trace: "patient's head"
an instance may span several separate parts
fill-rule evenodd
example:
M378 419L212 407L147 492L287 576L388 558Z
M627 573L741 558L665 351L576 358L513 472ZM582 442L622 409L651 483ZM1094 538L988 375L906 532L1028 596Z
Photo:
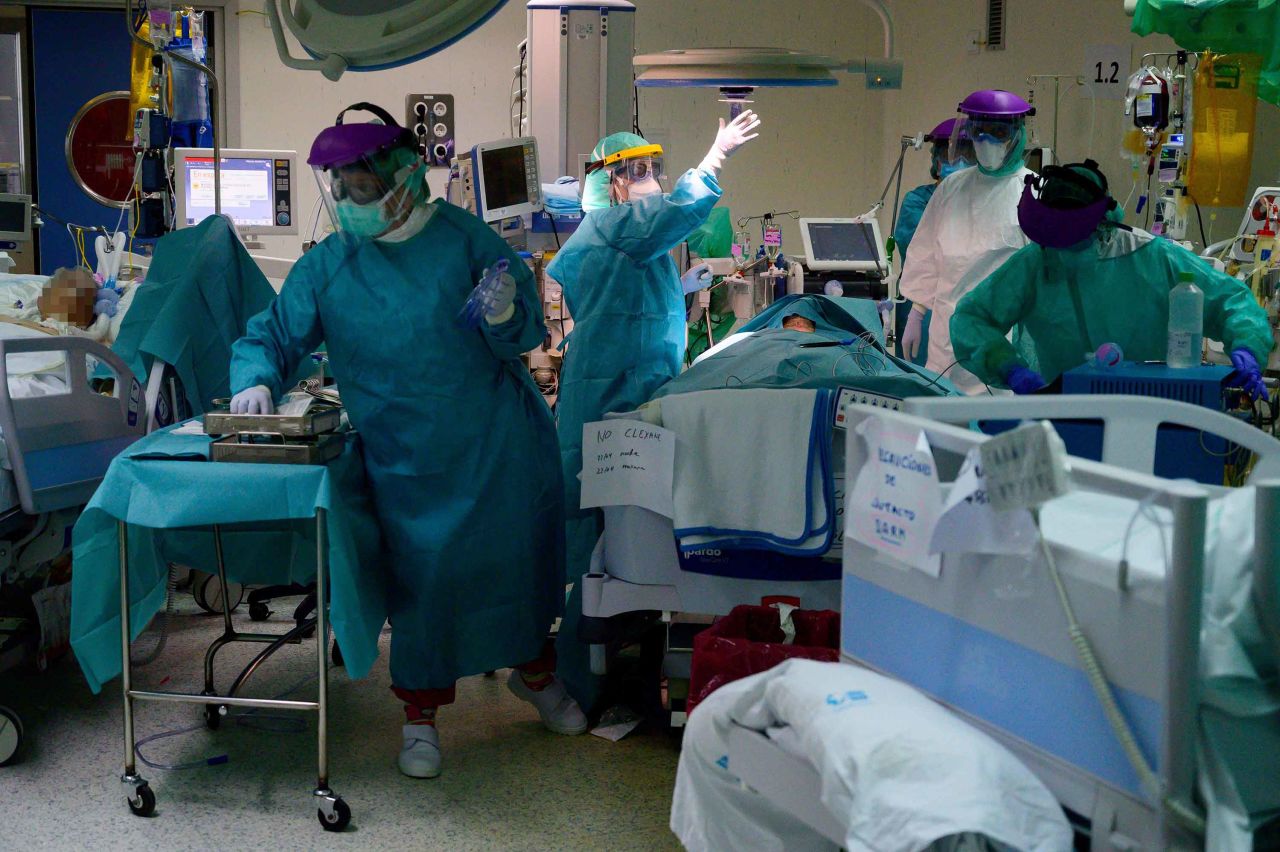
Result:
M785 329L813 334L816 330L816 324L811 320L798 314L793 314L786 316L783 320L782 327Z
M42 317L69 323L81 328L87 328L94 323L94 306L98 289L98 285L88 270L81 268L70 269L63 268L56 271L44 288L38 300L38 308Z

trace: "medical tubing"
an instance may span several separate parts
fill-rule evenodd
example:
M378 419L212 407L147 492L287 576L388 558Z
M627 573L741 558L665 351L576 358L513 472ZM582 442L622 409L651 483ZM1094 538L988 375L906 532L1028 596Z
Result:
M134 746L134 753L143 764L154 769L169 771L178 771L226 764L229 760L229 756L225 754L203 759L176 764L168 764L156 762L149 759L142 753L142 746L158 740L190 733L204 728L205 724L201 723L195 725L155 734L137 741Z
M131 656L131 666L136 667L144 667L155 661L161 654L166 646L172 618L175 610L175 595L177 583L177 572L173 564L168 564L169 575L166 587L166 605L160 616L161 621L159 635L154 648L140 659L136 659Z
M191 726L155 734L135 742L134 751L139 760L150 768L167 771L177 771L221 765L229 762L229 754L223 754L203 759L176 764L165 764L150 760L141 751L142 746L158 740L195 732L206 727L202 722ZM236 716L236 723L253 729L276 733L300 733L306 730L306 725L296 716L286 716L279 714L258 715L261 711L256 708ZM284 699L316 678L317 674L311 673L286 690L275 696L272 700ZM295 723L288 726L274 727L250 724L246 721L252 718L267 720L285 720Z
M1149 765L1139 746L1128 722L1117 705L1103 670L1089 641L1077 620L1051 550L1040 526L1038 511L1035 516L1041 550L1046 560L1064 613L1068 622L1068 634L1080 660L1083 669L1121 746L1149 796L1163 805L1165 809L1189 828L1203 834L1205 820L1161 792L1159 780Z

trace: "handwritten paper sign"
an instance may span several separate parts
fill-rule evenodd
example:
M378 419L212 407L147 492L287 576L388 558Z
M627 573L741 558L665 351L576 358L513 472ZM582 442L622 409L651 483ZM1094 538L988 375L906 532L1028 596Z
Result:
M856 480L853 491L847 502L847 537L935 577L941 574L941 557L930 552L931 540L942 506L937 470L927 438L921 431L890 424L878 418L868 418L856 428L867 444L868 458Z
M975 448L968 453L964 464L954 483L934 532L930 550L934 553L1012 554L1023 555L1030 553L1037 544L1037 529L1029 511L998 512L992 507L988 496L979 450Z
M643 507L666 517L673 517L673 479L676 436L671 431L639 421L629 420L612 420L586 423L583 433L583 467L581 477L581 508L631 505Z

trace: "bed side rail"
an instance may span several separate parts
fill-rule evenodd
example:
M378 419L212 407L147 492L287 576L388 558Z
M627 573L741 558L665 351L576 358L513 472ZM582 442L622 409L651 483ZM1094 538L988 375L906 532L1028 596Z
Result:
M903 410L912 415L947 423L965 423L976 421L1030 419L1067 420L1100 420L1104 424L1102 462L1144 474L1151 474L1154 469L1157 433L1161 425L1183 426L1223 438L1254 453L1258 459L1249 481L1280 477L1280 441L1225 414L1187 403L1153 398L1119 395L1052 396L944 398L915 397L903 401Z
M142 388L128 366L106 346L86 338L60 336L43 339L0 340L0 422L23 511L36 514L88 503L116 455L144 434L146 425ZM9 390L8 355L31 352L64 352L67 393L14 399ZM114 396L107 397L90 389L86 360L90 355L116 374Z

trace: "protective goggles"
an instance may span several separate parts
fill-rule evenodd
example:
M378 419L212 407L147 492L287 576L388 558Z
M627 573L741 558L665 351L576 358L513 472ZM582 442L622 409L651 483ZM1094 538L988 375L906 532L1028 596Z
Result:
M348 200L357 204L369 204L383 198L390 189L384 180L375 173L358 165L352 165L331 170L329 189L332 199L336 202Z
M1018 130L1023 125L1020 117L1017 121L1001 120L992 120L970 119L967 126L967 133L972 140L982 137L988 137L998 142L1008 142L1014 138Z
M1075 246L1090 238L1117 204L1108 194L1106 179L1091 160L1081 164L1045 167L1041 175L1028 175L1018 207L1019 225L1028 238L1045 248L1064 249ZM1102 181L1100 185L1077 173L1075 168L1088 168Z
M645 180L651 177L658 179L663 173L662 162L663 150L661 145L653 144L624 149L606 157L587 164L586 175L602 169L608 169L615 174L620 174L624 168L628 179L634 181Z
M966 137L957 141L953 150L949 140L944 139L933 143L932 154L940 163L955 163L961 161L971 164L977 161L972 141Z

